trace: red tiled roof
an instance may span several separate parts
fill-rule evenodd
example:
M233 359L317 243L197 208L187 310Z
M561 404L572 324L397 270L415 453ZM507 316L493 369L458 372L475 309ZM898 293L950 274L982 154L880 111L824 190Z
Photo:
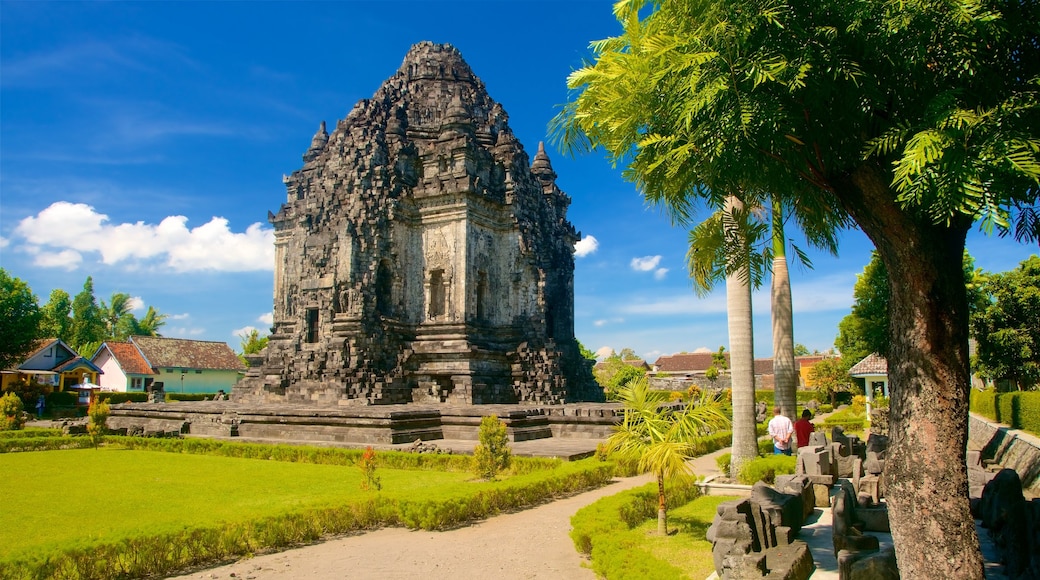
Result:
M666 355L658 358L654 364L660 372L687 372L704 371L712 365L712 360L713 353L690 353L671 355ZM724 354L728 363L729 360L729 353Z
M878 375L887 375L887 360L883 357L876 353L872 353L860 361L849 369L849 374L853 376Z
M188 369L213 370L229 370L244 371L246 367L226 343L222 342L153 337L136 336L131 339L154 369L175 367Z
M796 357L796 363L799 368L807 366L811 366L825 359L834 358L833 356L829 355L806 355Z
M146 375L154 374L153 369L149 367L147 362L142 356L140 352L136 346L129 342L106 342L105 345L110 351L122 370L125 374Z
M774 362L772 358L766 358L762 359L754 359L754 375L770 375L774 374Z

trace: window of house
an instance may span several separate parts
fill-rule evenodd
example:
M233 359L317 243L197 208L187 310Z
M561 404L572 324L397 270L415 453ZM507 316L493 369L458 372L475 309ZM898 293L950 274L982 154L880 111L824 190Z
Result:
M142 390L143 386L144 378L131 378L131 382L130 387L133 390Z
M307 343L316 343L318 340L318 309L314 308L308 308L306 312L306 332L305 339Z

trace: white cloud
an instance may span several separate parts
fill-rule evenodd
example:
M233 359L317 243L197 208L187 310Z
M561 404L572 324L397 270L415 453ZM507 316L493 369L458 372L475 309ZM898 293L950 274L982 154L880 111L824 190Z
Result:
M662 256L658 255L653 256L646 256L639 258L633 258L630 263L631 268L636 271L651 271L657 268Z
M183 313L181 314L177 314L169 315L168 318L170 320L184 320L190 318L190 314L188 313Z
M214 217L207 223L192 229L187 229L185 216L167 216L158 225L141 222L110 225L107 215L96 212L93 207L82 203L55 202L35 216L25 217L13 231L27 243L27 251L36 256L34 263L42 267L64 267L72 270L82 261L83 253L98 252L104 265L123 264L130 269L144 262L159 263L180 272L203 271L218 271L235 272L273 269L273 230L254 223L241 233L231 232L226 218Z
M693 351L694 354L699 354L717 352L705 346L703 346L698 348Z
M0 249L7 247L10 243L9 239L2 236L0 236Z
M579 258L595 253L598 248L599 244L598 240L594 236L588 235L575 243L575 256Z
M177 338L192 337L201 335L205 333L205 328L173 327L174 328L164 329L164 335Z
M659 350L652 350L642 355L643 360L651 364L657 360L664 353Z
M658 280L663 280L666 276L669 270L668 268L659 268L654 271L654 278Z
M596 358L604 359L610 356L615 351L609 346L603 346L595 351Z
M140 311L144 309L145 305L144 301L140 296L135 296L130 298L128 302L128 306L131 311Z
M594 326L599 327L606 325L608 321L606 320L601 319L593 322Z
M273 324L273 312L268 312L258 317L257 321L265 324L269 326Z
M249 325L238 329L233 330L231 334L232 336L240 339L244 339L248 337L252 332L258 330L256 327Z

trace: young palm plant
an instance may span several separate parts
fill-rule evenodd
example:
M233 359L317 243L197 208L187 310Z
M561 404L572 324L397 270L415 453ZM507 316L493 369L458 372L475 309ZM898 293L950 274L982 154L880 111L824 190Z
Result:
M705 394L697 401L692 400L680 411L664 405L668 398L665 392L651 391L645 378L620 388L618 396L624 407L623 421L607 441L607 450L620 456L637 459L640 472L654 473L658 487L658 534L667 535L667 517L665 487L666 480L689 474L688 460L693 457L695 439L719 429L728 428L729 421L718 400Z

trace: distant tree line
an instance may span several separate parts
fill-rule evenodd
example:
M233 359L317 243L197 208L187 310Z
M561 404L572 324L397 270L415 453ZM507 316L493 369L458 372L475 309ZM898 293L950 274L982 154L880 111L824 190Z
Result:
M0 368L6 368L23 361L39 338L59 338L85 357L91 357L103 341L124 341L133 336L160 336L159 331L168 317L152 306L148 307L143 317L139 318L134 314L132 297L128 293L114 292L108 302L96 299L92 277L88 276L81 291L73 297L63 289L53 289L46 304L41 307L37 298L25 282L0 269Z

